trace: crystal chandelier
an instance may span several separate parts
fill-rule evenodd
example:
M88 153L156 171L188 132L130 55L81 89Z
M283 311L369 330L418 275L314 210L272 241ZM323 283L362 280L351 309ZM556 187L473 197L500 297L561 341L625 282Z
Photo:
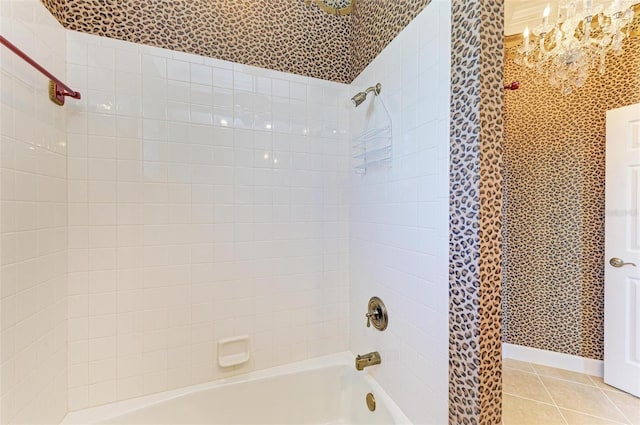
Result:
M546 76L552 86L559 88L565 95L584 84L591 68L597 68L601 75L605 73L606 56L609 51L616 55L622 54L623 39L628 36L628 25L634 18L633 4L638 0L615 0L608 4L596 4L591 0L578 1L574 0L561 0L558 7L558 16L555 24L549 23L550 5L544 9L542 23L531 30L527 27L523 33L523 45L517 49L516 63L535 69L539 73Z

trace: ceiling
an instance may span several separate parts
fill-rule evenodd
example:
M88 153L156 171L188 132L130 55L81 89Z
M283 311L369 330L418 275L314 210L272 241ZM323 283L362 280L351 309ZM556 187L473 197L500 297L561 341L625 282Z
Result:
M505 17L504 34L508 36L522 32L526 26L533 28L541 23L543 11L547 4L551 6L550 19L551 23L555 21L554 17L557 16L557 12L558 0L505 0L505 10L504 8ZM612 0L594 0L593 4L610 4ZM577 3L581 6L582 1L578 0Z

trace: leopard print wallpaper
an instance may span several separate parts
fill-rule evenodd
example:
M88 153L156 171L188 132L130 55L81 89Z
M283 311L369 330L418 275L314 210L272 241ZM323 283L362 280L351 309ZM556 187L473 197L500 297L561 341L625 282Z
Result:
M341 17L328 14L315 5L308 5L303 1L265 1L253 0L246 1L226 0L153 0L41 0L65 27L72 30L216 58L255 66L342 82L349 81L351 76L349 66L349 17Z
M355 78L395 37L410 22L429 4L432 0L396 0L392 1L382 0L357 0L355 10L351 17L351 38L350 42L351 52L351 67L352 77Z
M452 0L451 112L450 149L450 295L449 314L450 322L449 367L449 424L501 424L502 363L501 354L501 258L502 185L503 31L503 3L492 0Z
M244 0L178 0L169 2L165 0L41 0L44 4L65 27L72 30L180 51L286 72L345 83L350 83L431 0L404 0L393 2L378 0L358 0L352 15L337 16L326 13L313 3L308 5L304 0L276 1Z
M608 55L606 75L591 73L584 87L565 97L533 71L514 64L514 47L506 50L505 81L520 80L520 90L506 93L505 110L505 225L503 230L505 239L504 308L503 342L596 359L603 359L604 295L604 236L605 114L607 110L640 102L640 36L625 40L623 56ZM638 14L633 25L637 28L640 21Z

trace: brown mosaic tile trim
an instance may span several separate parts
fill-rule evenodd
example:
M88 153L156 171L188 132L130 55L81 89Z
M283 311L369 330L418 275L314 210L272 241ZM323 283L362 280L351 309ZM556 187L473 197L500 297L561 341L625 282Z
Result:
M502 110L503 88L502 72L503 30L503 2L452 0L452 54L450 182L450 274L449 423L454 424L499 424L501 420L501 271L502 147Z
M508 49L505 65L505 81L519 80L521 89L505 93L505 178L506 184L505 215L505 271L503 284L505 324L503 338L505 342L595 359L603 359L604 299L604 245L605 119L607 110L640 102L640 36L625 40L623 56L608 55L606 75L592 71L584 87L565 97L535 72L514 63L512 49ZM640 16L635 17L633 28L640 26Z
M501 233L503 218L502 214L503 196L503 142L503 111L504 101L503 74L504 60L503 53L503 2L487 0L482 2L480 30L481 60L480 66L481 86L480 109L480 135L481 139L480 156L480 274L481 283L480 304L480 323L481 385L480 389L481 407L480 424L501 424L502 386L502 343L501 339L502 323L501 287L503 250Z

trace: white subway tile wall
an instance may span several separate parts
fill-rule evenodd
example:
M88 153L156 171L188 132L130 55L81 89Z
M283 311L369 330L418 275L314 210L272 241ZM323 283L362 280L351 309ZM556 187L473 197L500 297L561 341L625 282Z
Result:
M68 106L69 281L68 326L69 350L69 410L76 410L348 349L348 190L350 174L348 119L349 86L73 32L67 32L68 78L87 92L86 101ZM216 340L248 333L252 342L252 358L247 365L226 370L217 367Z
M48 100L48 80L4 47L0 45L0 423L58 423L67 411L67 288L66 271L67 256L66 112ZM64 29L38 0L2 1L0 5L0 26L2 35L44 65L56 76L65 79L66 38Z
M384 50L353 83L352 94L378 82L382 83L381 97L390 111L393 123L393 163L391 168L369 169L366 175L353 175L351 182L350 256L350 348L354 353L381 352L382 364L373 371L376 378L414 423L448 423L448 263L449 113L450 49L450 1L434 0ZM382 104L371 96L351 114L351 130L353 139L366 129L379 127ZM366 326L365 314L370 296L380 296L389 308L389 327L383 333Z

